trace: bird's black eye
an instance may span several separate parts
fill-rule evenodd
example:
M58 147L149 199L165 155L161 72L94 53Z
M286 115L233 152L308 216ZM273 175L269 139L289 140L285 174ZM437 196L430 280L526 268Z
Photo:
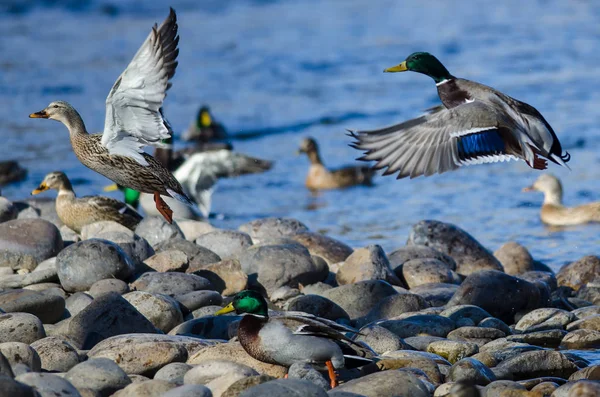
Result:
M58 108L59 106L55 104L54 106L53 104L53 108Z

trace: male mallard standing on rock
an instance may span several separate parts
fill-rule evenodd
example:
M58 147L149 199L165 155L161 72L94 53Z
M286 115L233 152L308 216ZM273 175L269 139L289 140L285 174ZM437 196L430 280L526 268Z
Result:
M269 317L267 303L264 297L255 291L246 290L237 294L231 303L214 314L218 315L234 312L240 314L247 313L240 322L238 330L238 337L242 346L249 355L260 361L289 367L295 363L308 363L328 370L332 388L337 386L337 377L334 369L358 367L370 363L372 359L357 355L368 353L374 355L373 353L345 336L342 332L358 332L334 322L313 316L307 317L291 313L284 313L280 316L274 317Z
M86 166L110 179L120 185L142 192L153 194L156 207L168 222L172 222L172 211L160 196L165 195L175 198L189 205L193 205L174 176L154 158L143 151L144 145L157 144L170 136L166 123L159 111L161 107L177 65L178 45L179 39L175 11L171 9L170 14L160 27L155 26L126 69L116 81L106 100L106 113L104 134L89 134L78 112L68 103L61 101L52 102L46 109L30 115L31 118L48 118L62 122L68 128L73 149L79 160Z
M435 81L443 107L439 107L429 114L390 127L377 130L350 132L356 140L351 146L367 152L360 160L376 162L374 169L388 168L383 175L398 173L397 178L427 176L452 170L464 165L503 161L513 159L523 159L531 168L543 170L547 168L547 159L564 167L571 157L568 153L562 154L561 145L551 126L535 108L482 84L452 76L437 58L427 52L416 52L399 65L385 70L385 72L401 72L409 70L430 76Z
M37 188L30 193L34 195L49 189L55 189L59 192L56 201L56 211L58 216L63 223L71 229L80 234L83 226L100 221L114 221L123 225L132 230L135 228L142 218L137 212L122 202L108 197L98 196L87 196L79 198L76 197L69 180L63 172L53 172L48 174Z

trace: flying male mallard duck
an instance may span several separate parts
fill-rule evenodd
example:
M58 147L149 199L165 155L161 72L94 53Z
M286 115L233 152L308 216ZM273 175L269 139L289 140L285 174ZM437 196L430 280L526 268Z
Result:
M79 160L86 166L110 179L120 185L142 192L153 194L157 210L163 215L168 222L172 222L172 211L160 196L170 196L189 205L194 205L184 192L180 184L170 172L151 156L143 151L143 146L160 144L161 140L169 138L167 123L159 111L162 105L177 65L178 46L179 38L175 10L170 9L170 14L160 27L155 26L128 66L114 84L106 100L106 112L104 134L89 134L79 113L69 104L63 101L56 101L49 104L44 110L31 114L30 118L46 118L60 121L68 128L73 149Z
M366 152L359 160L376 161L375 169L387 168L383 175L398 173L397 178L424 176L454 170L464 165L496 162L522 158L531 168L542 170L547 168L547 159L564 167L571 157L568 153L562 154L562 147L551 126L535 108L485 85L453 76L435 56L425 52L412 53L403 63L384 71L389 72L413 71L427 75L435 81L443 106L437 107L429 114L380 130L349 132L357 140L350 145Z

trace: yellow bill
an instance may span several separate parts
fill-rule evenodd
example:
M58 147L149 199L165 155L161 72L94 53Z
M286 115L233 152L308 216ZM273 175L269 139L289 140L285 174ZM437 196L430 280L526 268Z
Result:
M532 187L534 186L530 186L528 187L524 187L522 190L522 192L530 192L536 190Z
M47 185L43 182L37 187L39 188L34 189L31 193L32 195L36 195L44 191L49 189Z
M384 70L384 72L403 72L408 70L407 66L406 65L406 61L403 61L403 62L396 66L391 67Z
M207 112L203 112L201 115L201 122L202 126L206 126L207 127L211 125L212 124L212 120L210 114Z
M117 184L113 184L111 185L105 186L103 189L103 191L108 192L110 192L118 190L119 188Z
M233 305L233 303L229 303L229 304L216 312L215 311L215 315L221 315L236 311Z

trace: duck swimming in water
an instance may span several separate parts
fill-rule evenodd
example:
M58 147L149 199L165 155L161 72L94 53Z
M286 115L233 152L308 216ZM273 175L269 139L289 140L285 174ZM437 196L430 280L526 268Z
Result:
M364 151L365 155L359 160L376 161L375 169L387 168L383 175L398 173L397 178L424 176L451 171L465 165L504 161L512 159L522 159L532 168L542 170L547 168L547 160L566 167L571 155L563 154L561 144L551 126L535 108L485 85L453 76L435 56L425 52L412 53L403 63L384 71L389 72L415 71L431 77L436 84L439 96L443 105L436 108L429 114L389 127L377 130L349 132L356 140L351 146Z

